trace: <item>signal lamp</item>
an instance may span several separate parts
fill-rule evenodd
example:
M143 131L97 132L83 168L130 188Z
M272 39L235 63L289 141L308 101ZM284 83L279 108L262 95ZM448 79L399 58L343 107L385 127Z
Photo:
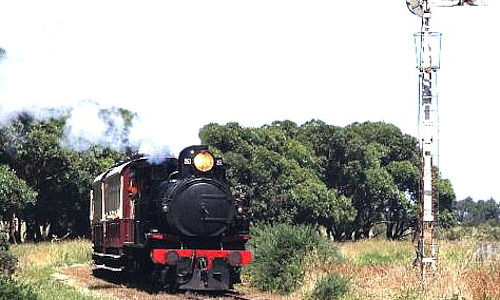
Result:
M206 151L202 151L198 153L197 153L193 160L195 168L199 171L203 172L207 172L211 170L213 168L214 164L214 158L210 152Z

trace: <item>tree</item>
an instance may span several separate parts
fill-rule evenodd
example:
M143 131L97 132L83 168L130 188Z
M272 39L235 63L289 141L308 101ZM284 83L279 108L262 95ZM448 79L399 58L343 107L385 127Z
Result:
M452 186L450 180L441 178L439 171L436 167L434 173L434 177L437 182L436 187L436 196L438 200L439 204L438 221L438 225L443 228L448 228L456 225L456 220L454 215L452 211L453 209L453 204L456 199L455 193Z
M474 219L473 213L475 205L475 203L471 197L467 197L467 198L456 202L455 205L455 214L457 221L461 224L466 224L472 222Z
M366 238L375 224L387 223L387 238L400 238L415 221L415 205L418 196L419 160L416 139L403 134L397 127L389 124L368 122L361 124L355 123L345 128L335 127L318 120L313 120L300 126L290 121L277 122L258 128L243 128L236 123L230 123L226 125L210 124L200 130L200 137L203 143L213 144L216 151L225 158L231 183L240 186L253 201L255 219L270 222L287 222L325 226L336 239L346 239L353 235Z
M418 207L416 207L418 196L417 192L420 179L420 171L418 167L408 160L402 161L393 161L388 164L387 168L399 190L402 194L398 197L398 201L390 201L386 211L386 218L387 222L386 235L389 238L394 239L402 237L406 231L416 225L417 211Z
M387 226L386 234L388 238L399 238L415 221L414 207L417 197L418 178L419 170L418 150L416 139L401 133L398 128L391 124L366 122L361 124L355 123L343 128L330 129L331 135L323 138L326 148L322 149L323 153L328 153L324 166L325 172L325 179L329 187L338 190L341 194L351 198L357 213L356 219L346 229L345 236L365 237L369 235L372 227L376 224L384 222Z
M89 149L81 153L62 146L64 128L67 118L67 114L41 121L36 120L28 114L22 114L0 129L0 163L7 164L16 171L17 176L23 179L33 190L37 191L37 200L34 206L26 208L23 212L28 219L28 234L30 238L37 240L43 239L50 229L51 234L63 235L69 232L78 236L85 235L89 233L88 216L88 198L91 183L94 177L112 164L116 159L124 157L123 153L91 145ZM42 232L38 231L40 226L45 228Z
M484 219L486 221L491 221L489 220L496 221L500 221L500 203L498 203L492 198L491 198L481 204L483 204L481 208L482 208Z
M228 175L230 182L245 191L245 196L252 199L252 207L255 220L271 223L286 223L323 225L333 232L333 227L354 216L349 197L339 196L337 192L328 188L322 180L317 157L312 149L294 138L299 134L300 130L295 123L289 121L277 122L258 128L243 128L234 122L226 125L209 124L200 130L200 137L203 143L212 144L216 152L223 155L228 169Z
M455 215L456 218L459 223L465 225L475 225L488 222L500 222L500 204L492 198L486 201L482 200L474 201L470 196L465 199L461 200L454 203Z
M16 176L15 172L5 165L0 165L0 220L6 220L9 225L9 238L12 243L16 243L21 242L21 223L19 220L18 216L24 217L22 213L29 206L33 206L36 200L37 193L30 188L24 181Z
M13 214L18 214L27 207L35 204L37 193L26 184L26 182L18 177L15 172L5 165L0 165L0 218L10 220Z

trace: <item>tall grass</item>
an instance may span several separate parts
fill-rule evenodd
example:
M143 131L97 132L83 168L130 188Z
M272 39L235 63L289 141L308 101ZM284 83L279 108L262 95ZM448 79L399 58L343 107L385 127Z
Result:
M64 283L54 279L52 275L57 272L57 267L73 264L86 263L90 262L91 258L91 245L89 241L83 240L76 240L57 243L48 243L30 244L30 243L15 245L11 248L12 252L19 258L20 266L16 275L16 280L22 284L29 285L36 294L38 299L45 300L83 300L104 299L100 297L98 298L86 294L71 287Z
M473 241L459 242L440 241L440 248L438 270L425 281L420 281L420 272L418 267L412 267L414 247L410 242L391 242L373 240L339 245L341 253L346 257L348 262L332 267L332 271L352 277L352 292L362 299L435 300L453 300L500 299L500 262L478 262L474 260L475 243ZM387 258L391 253L395 254L393 259Z
M91 258L91 243L86 240L79 239L77 240L60 242L58 243L40 243L36 244L28 243L13 246L11 250L18 258L21 262L21 267L27 265L44 266L55 267L67 264L86 263L90 262Z
M343 256L353 264L363 266L388 265L394 265L411 263L415 251L413 246L411 243L405 242L382 240L372 239L374 240L366 240L350 243L341 244L341 252Z

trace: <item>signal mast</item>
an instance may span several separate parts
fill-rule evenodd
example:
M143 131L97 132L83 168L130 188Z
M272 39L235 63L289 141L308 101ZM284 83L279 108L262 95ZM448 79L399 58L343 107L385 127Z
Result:
M438 116L437 71L440 67L441 33L430 31L431 7L440 6L459 6L463 5L482 6L487 4L482 0L405 0L410 12L422 18L421 31L414 34L414 38L416 50L416 66L419 72L419 137L422 168L420 182L420 202L421 212L418 222L418 241L416 247L417 256L416 261L420 264L421 278L424 279L426 274L432 274L436 270L438 258L438 244L435 232L439 203L435 187L436 181L433 171L433 166L437 165L438 155Z

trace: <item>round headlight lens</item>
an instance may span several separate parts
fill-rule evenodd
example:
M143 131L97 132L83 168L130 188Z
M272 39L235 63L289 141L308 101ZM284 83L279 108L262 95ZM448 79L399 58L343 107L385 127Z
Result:
M211 170L213 168L214 164L214 158L210 152L206 151L202 151L195 155L193 162L196 169L202 172L207 172Z

